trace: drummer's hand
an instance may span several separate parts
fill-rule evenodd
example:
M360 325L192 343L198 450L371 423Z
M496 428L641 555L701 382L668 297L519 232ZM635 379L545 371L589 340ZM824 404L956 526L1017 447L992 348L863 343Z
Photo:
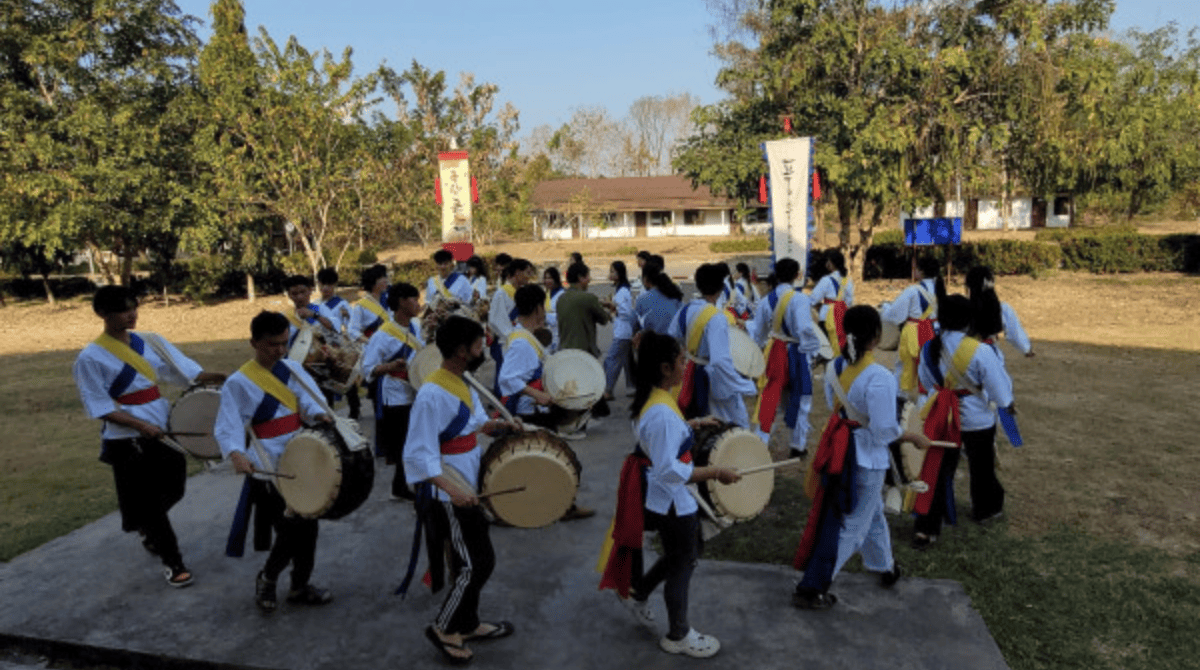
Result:
M922 433L914 433L908 436L910 442L917 448L923 451L928 449L933 446L931 441L927 436Z
M305 318L309 318L316 315L316 312L307 307L300 307L302 308L297 308L296 313L298 317Z
M224 373L204 371L195 377L195 383L206 384L215 384L219 385L224 383L228 376Z
M1018 412L1015 403L1010 404L1006 409L1010 415L1016 416Z
M392 361L386 365L390 367L387 369L391 372L401 372L407 369L407 360L402 358Z
M527 388L527 393L538 405L547 406L553 403L552 397L544 391L532 388Z
M704 427L715 427L721 422L715 417L709 416L689 420L687 422L690 428L694 429Z
M741 480L742 476L735 470L728 468L718 468L716 471L716 479L722 484L732 484Z
M163 429L148 422L141 421L137 427L137 430L144 436L148 438L161 438L164 434Z
M479 504L478 498L474 494L466 493L461 490L457 487L452 486L453 491L447 491L453 505L457 507L473 507Z
M314 416L313 420L320 423L330 424L334 423L334 419L327 414L322 413Z
M255 470L252 464L246 456L240 452L232 452L230 456L230 460L236 472L240 474L253 474Z

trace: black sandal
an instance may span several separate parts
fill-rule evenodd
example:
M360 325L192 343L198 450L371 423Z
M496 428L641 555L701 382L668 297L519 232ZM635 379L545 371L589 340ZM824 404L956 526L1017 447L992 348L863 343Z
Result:
M472 634L464 637L464 642L480 640L492 640L504 638L513 634L515 630L514 625L508 621L500 621L495 623L485 622L481 622L481 625L489 625L493 628L486 633L480 634Z
M792 605L800 609L817 610L823 610L832 608L837 602L837 598L835 594L824 592L802 592L798 591L793 593L792 600Z
M473 658L473 654L466 656L455 656L450 650L469 651L465 646L444 641L438 634L432 625L426 627L425 632L426 638L440 651L447 662L452 665L464 665L470 662Z
M913 549L920 551L925 550L937 540L937 535L931 535L915 534L912 543Z

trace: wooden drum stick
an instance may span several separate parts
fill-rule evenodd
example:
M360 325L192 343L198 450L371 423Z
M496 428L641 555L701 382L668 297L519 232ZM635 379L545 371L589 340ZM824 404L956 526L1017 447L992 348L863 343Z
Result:
M776 469L781 467L798 463L802 461L802 458L793 458L785 460L739 470L737 470L737 474L742 476L759 472Z

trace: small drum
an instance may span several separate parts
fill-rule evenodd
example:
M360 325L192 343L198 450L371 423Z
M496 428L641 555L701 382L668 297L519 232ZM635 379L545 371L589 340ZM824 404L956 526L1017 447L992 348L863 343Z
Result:
M739 328L730 327L729 332L729 344L735 370L740 374L752 380L756 380L765 373L766 363L762 350L748 333Z
M882 330L879 344L877 348L884 351L897 351L899 344L901 326L891 323L886 320L882 320ZM890 303L885 302L879 305L879 313L882 314L888 307Z
M441 367L443 360L441 353L435 344L430 344L423 347L409 362L408 369L409 381L414 389L418 389L431 374Z
M338 432L331 426L322 426L318 428L301 430L289 440L276 466L280 473L294 475L293 479L275 477L275 485L290 508L303 518L339 519L358 508L369 497L374 481L374 458L371 449L349 450Z
M543 527L560 519L573 503L580 482L581 464L566 442L546 432L538 431L507 436L492 443L481 461L481 494L523 486L525 490L486 498L485 503L498 518L516 527L527 528Z
M906 441L900 444L901 461L898 465L902 470L903 476L909 481L919 480L927 452ZM907 432L924 433L923 423L920 416L920 409L916 402L906 401L901 413L901 424Z
M696 430L696 445L693 450L694 461L697 466L713 466L730 468L736 470L771 464L772 460L768 447L753 432L723 423L716 427L704 427ZM735 484L725 485L713 480L706 481L699 487L700 495L709 505L715 514L714 521L744 521L755 517L765 508L772 494L774 485L774 469L747 475Z
M168 430L172 432L197 433L205 433L205 436L178 435L173 438L191 455L200 459L222 459L222 452L213 434L220 401L220 386L198 385L188 389L172 404L168 420Z
M361 360L365 348L361 343L347 341L330 347L326 365L328 377L322 387L336 393L344 394L362 379L361 367Z
M288 358L301 363L322 389L341 394L345 393L361 379L361 362L363 347L357 343L342 343L319 332L315 328L307 327L301 329L289 350Z

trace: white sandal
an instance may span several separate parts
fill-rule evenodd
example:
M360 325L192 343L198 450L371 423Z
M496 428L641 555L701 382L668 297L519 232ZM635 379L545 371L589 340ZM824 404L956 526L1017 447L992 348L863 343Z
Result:
M714 637L701 634L694 629L689 629L688 633L683 639L676 641L664 636L660 641L660 647L668 653L681 654L696 658L706 658L714 656L720 650L720 642Z

